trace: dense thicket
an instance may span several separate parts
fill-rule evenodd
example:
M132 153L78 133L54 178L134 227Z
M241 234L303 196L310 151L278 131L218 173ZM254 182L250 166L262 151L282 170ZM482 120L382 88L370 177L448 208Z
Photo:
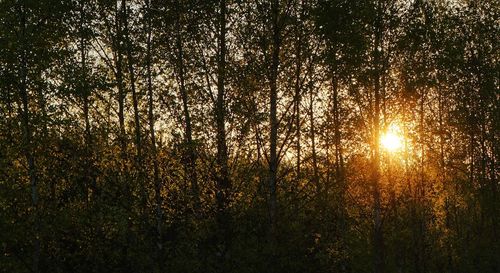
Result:
M0 6L0 272L459 272L500 272L499 217L500 103L499 84L499 8L498 1L438 0L261 0L251 1L229 0L2 0ZM400 148L390 150L382 144L388 131L401 136Z

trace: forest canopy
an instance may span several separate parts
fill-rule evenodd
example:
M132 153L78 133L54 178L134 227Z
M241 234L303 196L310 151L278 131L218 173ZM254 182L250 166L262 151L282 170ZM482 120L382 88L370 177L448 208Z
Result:
M500 272L499 216L500 104L499 82L500 6L496 0L61 0L0 0L0 272L233 272L237 273L284 272Z

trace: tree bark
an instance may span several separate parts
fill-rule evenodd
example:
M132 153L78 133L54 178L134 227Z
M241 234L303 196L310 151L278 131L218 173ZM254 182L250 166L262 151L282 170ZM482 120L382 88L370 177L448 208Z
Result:
M219 5L219 26L218 40L219 44L218 55L218 66L217 95L215 113L216 124L217 154L216 158L217 164L216 174L217 190L216 196L217 202L217 220L222 234L220 235L221 241L221 246L222 268L221 272L226 272L230 269L227 266L227 252L230 240L230 218L228 210L231 183L229 178L228 157L225 122L225 90L226 68L226 17L227 9L225 0L220 0Z
M269 171L269 204L270 230L271 236L274 240L276 225L277 203L277 175L278 167L277 144L278 128L279 126L277 116L277 81L280 61L279 56L281 44L281 36L279 22L279 16L280 12L279 5L279 0L274 0L271 5L273 35L271 68L269 81L270 83L270 144Z
M322 194L322 190L319 179L319 173L317 159L316 143L316 139L314 111L314 99L313 90L312 86L309 87L310 103L309 107L310 127L310 134L312 154L313 179L313 182L316 188L316 194L319 206L320 209L324 201Z
M122 3L124 36L126 44L127 63L129 75L131 91L134 117L135 137L136 155L135 162L138 175L137 182L138 180L141 197L141 205L143 220L145 221L146 217L147 195L144 183L143 157L142 150L142 142L139 107L139 100L136 88L136 77L134 67L134 63L132 51L132 43L130 36L128 25L128 21L129 17L127 11L127 5L126 0L123 0Z
M333 101L334 129L335 157L336 161L335 165L337 182L343 191L345 190L344 175L344 161L341 143L341 138L342 138L340 130L341 126L340 117L340 107L338 91L338 81L335 74L332 77Z
M95 194L96 189L96 185L95 181L92 176L93 161L92 154L92 147L91 130L89 114L89 110L90 104L89 100L90 92L87 75L86 48L85 33L84 29L85 19L85 9L84 7L85 1L80 1L80 48L81 62L80 60L81 70L81 93L83 100L83 109L85 128L84 141L85 139L85 158L86 156L85 165L85 175L87 184L84 185L85 189L85 197L87 202L90 197L90 189L92 189Z
M373 210L373 243L374 265L374 273L380 273L384 272L384 254L383 237L381 213L380 180L380 92L381 56L380 48L382 44L382 38L381 5L380 1L377 2L377 17L375 27L374 58L374 67L375 73L374 86L375 108L373 123L373 127L374 135L372 147L373 157L373 164L372 175L374 207Z
M147 37L146 46L146 72L148 96L148 118L151 143L151 149L153 165L153 180L155 191L156 213L157 253L157 261L159 273L162 269L162 253L163 249L162 236L162 224L163 220L162 205L163 200L161 195L162 185L159 175L159 168L158 163L156 142L154 109L153 100L152 65L152 38L151 5L151 0L146 0L146 9L147 15L146 24Z
M296 160L296 164L297 180L300 180L301 168L301 124L300 119L301 89L301 80L300 80L302 64L302 34L301 27L300 24L297 28L296 51L295 75L294 94L294 103L295 123L296 145L296 149L297 155Z
M186 172L191 184L191 194L193 201L194 209L198 210L200 206L199 191L198 181L196 171L196 162L197 158L195 144L193 140L191 119L189 107L189 98L185 84L185 77L184 50L181 29L181 18L180 5L179 1L176 1L177 17L176 24L176 34L177 66L179 82L179 90L181 95L184 119L184 126L185 134L184 139L186 147L184 158Z
M125 126L124 107L126 94L124 86L123 73L123 49L122 44L123 40L122 33L122 18L120 8L116 6L115 26L116 30L116 35L113 42L114 57L114 61L116 69L116 81L118 92L118 113L119 127L118 138L120 147L121 159L122 160L121 164L124 165L126 160L126 135Z
M19 71L19 90L21 101L21 106L19 109L22 129L23 131L23 149L24 155L28 164L28 174L31 186L31 195L34 219L33 230L33 247L32 268L32 272L37 273L39 272L39 264L41 252L40 231L40 219L38 201L39 201L38 186L38 179L35 158L33 150L33 145L30 121L29 100L29 95L27 89L28 71L27 56L28 48L26 38L26 23L27 25L26 13L24 4L19 5L20 27L20 56Z

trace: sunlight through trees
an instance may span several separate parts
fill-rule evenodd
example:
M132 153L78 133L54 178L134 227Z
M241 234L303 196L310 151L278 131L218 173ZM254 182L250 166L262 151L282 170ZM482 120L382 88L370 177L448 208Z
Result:
M118 0L0 0L0 272L58 272L280 273L307 272L330 273L441 273L500 272L499 215L500 110L499 75L500 6L496 0Z
M403 138L404 138L400 131L399 126L393 124L385 131L381 137L380 141L382 146L388 151L391 152L397 152L401 150L404 146L404 142Z

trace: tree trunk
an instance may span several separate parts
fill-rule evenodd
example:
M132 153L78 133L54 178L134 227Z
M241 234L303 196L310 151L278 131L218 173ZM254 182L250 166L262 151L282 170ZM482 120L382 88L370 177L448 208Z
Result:
M421 144L420 145L420 151L421 155L420 162L420 170L419 179L417 183L416 192L415 205L414 203L416 213L415 214L415 225L413 226L415 234L415 245L414 249L415 253L415 269L417 273L425 272L425 252L423 241L424 243L425 231L424 207L425 203L425 164L425 143L424 118L425 116L424 107L425 97L424 90L422 87L421 91L420 106L419 105L420 117L420 132L419 132Z
M181 23L180 3L176 2L177 15L176 28L176 37L177 59L177 64L179 83L180 84L179 89L181 95L184 119L185 127L185 134L184 138L186 149L184 157L184 161L186 172L191 184L191 193L195 212L200 208L199 189L196 171L196 162L197 158L195 144L193 140L191 119L189 107L189 99L185 84L185 76L184 53L183 42L181 32Z
M120 148L122 162L120 163L123 165L125 164L126 156L126 138L125 125L124 108L126 92L125 91L123 79L123 65L122 40L122 20L120 14L120 8L117 7L115 22L116 31L116 35L114 39L113 49L114 51L114 59L116 70L116 81L118 92L118 112L119 128L118 137Z
M226 15L227 9L225 0L220 0L219 7L220 11L219 16L219 29L218 38L219 42L218 63L217 95L215 111L216 126L217 154L216 158L217 164L216 173L217 191L216 195L217 207L217 220L222 234L220 235L221 241L221 252L220 256L222 259L221 272L226 272L230 269L227 266L227 250L230 239L230 217L227 210L228 208L231 183L230 182L228 164L228 155L226 138L225 117L225 89L226 67Z
M347 209L345 199L346 201L347 184L345 180L344 163L341 141L342 136L341 133L341 127L340 106L338 90L338 82L337 75L333 74L332 77L333 99L333 118L334 128L335 158L335 166L336 174L335 179L339 190L337 195L338 205L337 209L339 218L338 228L339 226L339 236L344 239L347 232ZM348 266L348 258L345 258L341 263L342 270L345 271ZM347 251L345 243L341 245L342 251Z
M90 92L88 84L87 74L86 51L85 49L86 45L84 29L85 17L84 5L85 1L80 1L80 47L81 63L80 61L81 69L81 93L83 100L83 112L85 125L85 132L84 136L85 144L85 158L86 156L85 165L85 171L86 185L84 185L85 191L85 197L87 202L90 197L90 189L92 189L95 194L96 189L96 185L95 181L92 176L93 161L92 155L91 130L89 114L89 109L90 105L89 100Z
M324 200L322 194L322 190L319 181L319 173L317 159L316 144L315 129L314 106L314 102L313 87L311 86L309 87L310 103L309 107L310 127L310 134L312 154L313 179L313 182L316 188L316 194L319 206L320 209L323 204Z
M372 147L373 149L373 163L372 176L374 205L373 212L374 221L373 226L373 243L374 265L374 273L380 273L384 272L384 253L382 224L381 213L380 180L380 90L381 58L379 49L382 44L382 38L381 5L380 0L377 5L377 16L375 29L374 58L375 79L374 84L375 110L373 124L374 135Z
M148 96L148 118L151 142L151 149L153 165L153 179L155 191L156 213L157 251L157 261L159 273L162 269L162 252L163 248L162 239L162 223L163 219L162 210L162 202L163 202L161 194L162 186L159 175L159 170L157 152L155 130L155 121L153 103L152 65L152 41L151 4L151 0L146 0L147 23L146 60L146 72Z
M33 230L34 234L33 243L32 272L37 273L39 272L39 264L41 248L40 235L40 219L38 203L39 198L38 193L38 179L35 158L32 145L32 136L30 123L29 102L29 97L27 89L27 74L28 70L27 63L27 43L25 39L26 35L26 13L24 5L19 6L20 18L20 39L21 49L20 47L19 82L19 91L22 105L19 109L20 113L21 124L23 132L23 145L24 155L28 164L28 174L31 186L31 193L34 219Z
M127 138L125 126L125 105L126 93L123 70L123 45L124 41L123 36L124 11L122 1L121 5L116 3L115 24L116 37L114 37L113 46L114 54L113 56L116 69L116 83L118 91L117 102L118 100L118 117L119 125L118 138L120 150L119 169L118 181L124 185L125 202L128 213L126 235L126 241L121 250L124 263L124 268L130 268L129 259L129 249L131 244L132 210L132 195L130 183L126 181L129 173L129 163L127 148Z
M127 63L130 81L130 85L132 94L132 98L134 118L135 135L136 157L135 162L138 175L137 181L138 181L141 197L141 205L143 221L145 221L146 217L145 213L146 213L147 200L146 189L143 178L144 174L143 166L142 143L140 119L139 106L139 100L138 95L136 89L136 77L134 69L134 62L132 52L132 42L129 36L128 21L127 5L126 0L122 1L123 20L123 24L124 36L126 44Z
M279 15L280 11L279 6L279 0L274 0L271 5L272 11L273 34L272 59L270 75L270 146L269 169L269 205L270 227L271 236L274 241L276 225L277 203L277 191L276 187L277 181L278 161L277 150L278 127L279 127L277 116L277 81L279 70L279 65L280 61L279 57L281 42L279 20Z
M335 134L334 133L335 141L334 139L335 147L335 156L336 164L335 162L336 176L337 181L342 191L342 194L345 190L344 175L344 162L342 149L341 142L341 138L342 138L340 130L341 126L340 117L340 111L338 89L338 81L335 74L332 77L333 99L334 128Z
M297 155L296 160L296 164L297 180L300 180L301 168L301 125L300 119L301 89L301 82L300 80L302 64L302 33L300 25L299 25L297 30L296 51L295 75L294 96L294 106L296 138L296 149Z

